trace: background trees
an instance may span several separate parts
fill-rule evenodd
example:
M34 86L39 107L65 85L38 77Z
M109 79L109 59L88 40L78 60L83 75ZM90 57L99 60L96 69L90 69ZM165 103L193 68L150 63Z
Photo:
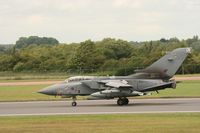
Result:
M41 44L46 45L54 45L59 44L58 40L54 39L56 38L46 37L31 36L29 37L20 37L19 40L16 41L16 43L15 47L18 48L22 48L32 45L43 45Z
M185 73L200 73L200 41L198 36L184 40L180 40L177 38L173 38L167 39L163 38L159 40L154 41L138 42L130 42L123 40L118 39L106 38L101 41L96 41L96 42L89 40L79 43L65 44L61 44L57 45L58 43L57 39L52 38L40 37L32 36L27 38L23 37L19 38L14 47L10 47L6 48L2 46L0 48L0 71L13 71L20 72L24 71L35 72L47 72L51 71L64 72L77 72L75 71L87 72L112 71L116 75L127 75L133 73L135 69L143 68L149 65L162 56L167 52L179 47L193 47L193 52L187 59L183 65ZM182 73L181 69L179 72Z

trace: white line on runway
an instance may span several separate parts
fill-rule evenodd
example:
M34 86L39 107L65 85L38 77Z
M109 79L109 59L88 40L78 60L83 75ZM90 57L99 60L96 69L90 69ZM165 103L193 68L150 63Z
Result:
M99 115L103 114L101 115L106 114L152 114L156 113L154 114L159 113L200 113L200 111L141 111L139 112L97 112L81 113L41 113L25 114L0 114L0 116L46 116L61 115Z

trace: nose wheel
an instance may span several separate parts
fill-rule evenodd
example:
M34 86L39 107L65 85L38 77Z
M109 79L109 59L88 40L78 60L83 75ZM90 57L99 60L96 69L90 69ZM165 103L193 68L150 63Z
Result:
M72 106L76 106L77 104L77 102L72 102Z
M73 103L72 101L72 106L77 106L76 97L72 97Z
M121 97L123 98L119 98L117 101L117 103L119 106L128 105L129 101L126 97Z

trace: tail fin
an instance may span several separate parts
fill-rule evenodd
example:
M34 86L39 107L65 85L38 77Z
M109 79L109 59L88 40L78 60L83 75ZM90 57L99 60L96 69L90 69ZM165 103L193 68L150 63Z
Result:
M164 56L158 60L148 67L142 70L137 71L137 72L152 76L163 79L169 79L174 76L177 71L182 64L183 62L186 58L189 53L191 53L191 48L187 48L189 47L185 48L178 48L174 50L173 51L168 53Z

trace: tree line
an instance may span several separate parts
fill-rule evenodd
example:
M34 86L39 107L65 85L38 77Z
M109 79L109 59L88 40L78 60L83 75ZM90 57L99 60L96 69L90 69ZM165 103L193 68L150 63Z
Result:
M52 71L61 72L70 72L81 71L85 73L104 71L109 71L114 72L115 75L127 75L133 73L135 69L143 68L149 65L158 59L162 56L168 51L181 47L193 47L193 52L187 59L184 63L182 68L184 68L184 73L200 73L200 41L197 35L192 38L181 40L177 38L173 38L167 39L163 38L159 40L154 41L134 42L130 42L120 39L106 38L100 41L95 41L87 40L83 42L78 43L64 44L60 44L57 40L53 38L49 38L31 37L27 38L21 37L12 48L7 49L0 52L0 71L29 72L48 72Z

